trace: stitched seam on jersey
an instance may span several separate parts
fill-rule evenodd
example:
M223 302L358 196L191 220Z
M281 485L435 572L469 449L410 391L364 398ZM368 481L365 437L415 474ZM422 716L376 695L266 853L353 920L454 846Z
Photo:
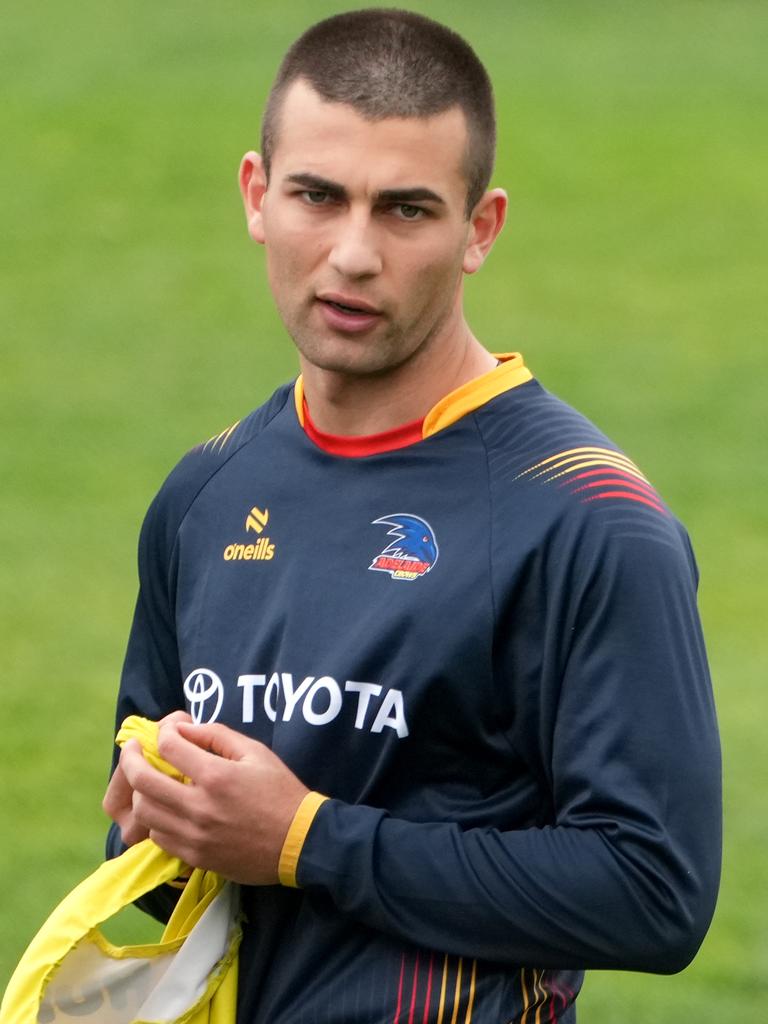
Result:
M317 792L310 792L304 797L297 810L292 821L282 847L279 860L278 871L279 880L282 885L293 888L298 888L298 883L296 877L299 859L309 831L319 809L329 798Z
M493 562L492 554L493 548L493 528L494 524L493 507L493 494L491 484L491 473L489 451L479 423L477 411L470 414L485 457L484 462L486 477L486 484L488 499L488 546L487 550L488 572L490 583L490 596L493 627L495 627L498 612L494 585ZM493 677L494 657L494 637L495 629L492 628L489 659L491 679Z
M489 543L488 547L489 575L491 583L491 600L494 628L497 622L498 607L496 601L496 592L494 582L493 562L492 553L493 549L494 513L494 499L493 476L490 463L490 454L480 421L480 415L483 409L478 409L472 415L485 455L485 461L487 477L489 521ZM501 733L509 748L516 757L521 758L521 753L517 746L513 743L505 728ZM491 672L493 675L494 661L494 646L492 641L491 658Z

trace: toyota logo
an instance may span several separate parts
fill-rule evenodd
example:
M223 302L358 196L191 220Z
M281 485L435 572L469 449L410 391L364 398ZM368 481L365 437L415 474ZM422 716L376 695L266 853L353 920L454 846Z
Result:
M192 671L185 680L183 686L184 695L190 706L190 713L195 724L207 724L215 722L221 710L224 694L223 684L219 676L214 672L205 668L199 668Z

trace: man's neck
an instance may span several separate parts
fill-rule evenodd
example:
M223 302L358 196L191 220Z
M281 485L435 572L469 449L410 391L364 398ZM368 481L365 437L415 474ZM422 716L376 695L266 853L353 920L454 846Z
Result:
M466 332L452 348L440 347L441 358L438 366L433 354L428 352L418 353L408 362L385 374L365 376L344 374L323 370L301 359L304 393L314 423L321 431L341 436L358 436L380 433L424 417L435 404L448 393L493 369L497 360L480 344L467 327Z

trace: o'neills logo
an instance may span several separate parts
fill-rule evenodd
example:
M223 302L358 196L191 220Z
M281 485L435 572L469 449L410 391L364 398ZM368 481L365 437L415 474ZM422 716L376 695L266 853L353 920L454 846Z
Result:
M263 537L254 544L244 544L240 543L228 545L224 550L223 557L225 561L242 560L270 560L274 557L275 549L274 543L271 543L269 537Z
M254 561L271 560L275 553L275 544L271 542L269 536L262 536L253 543L236 542L230 544L224 549L223 556L224 561ZM262 510L255 506L249 512L245 521L246 534L249 530L261 535L268 522L269 518L269 509Z

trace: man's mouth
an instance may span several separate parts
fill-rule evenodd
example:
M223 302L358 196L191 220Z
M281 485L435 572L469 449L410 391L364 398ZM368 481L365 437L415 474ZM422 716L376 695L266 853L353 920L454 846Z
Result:
M364 334L378 325L381 321L382 313L377 308L354 296L337 293L323 293L315 296L326 325L333 331L349 336Z
M379 316L379 310L361 300L359 301L351 297L336 295L319 295L318 300L333 309L337 310L343 314L355 316Z
M347 314L356 315L370 315L369 312L361 308L347 305L329 300L322 300L329 306Z

